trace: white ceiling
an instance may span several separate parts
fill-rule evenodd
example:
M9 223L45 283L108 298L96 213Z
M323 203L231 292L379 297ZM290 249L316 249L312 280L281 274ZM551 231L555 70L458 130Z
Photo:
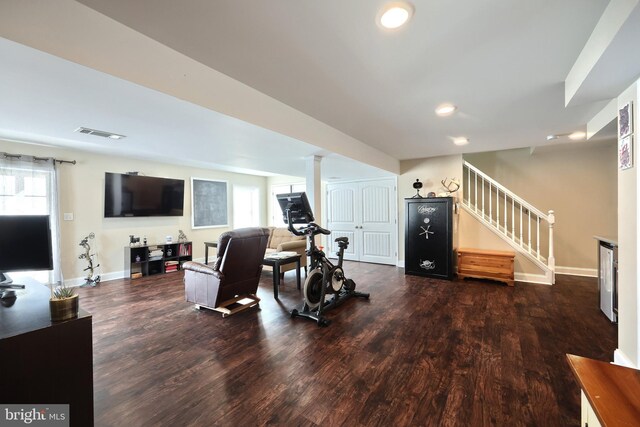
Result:
M541 0L533 2L502 0L414 1L415 14L407 27L395 32L383 32L374 21L382 1L361 0L287 1L230 0L177 2L172 0L79 0L84 5L212 69L216 70L396 159L403 159L544 145L548 134L585 130L586 123L639 74L633 56L611 49L607 61L627 70L624 74L598 72L587 82L592 91L581 91L580 100L565 108L564 81L607 6L608 0ZM158 158L168 155L186 164L268 174L304 175L304 157L323 154L323 180L330 176L349 179L390 174L358 162L358 157L333 154L319 143L284 135L148 88L2 39L0 43L0 90L9 96L0 96L0 136L134 156ZM94 137L68 133L80 125L129 135L125 140L114 143ZM638 13L633 15L617 45L622 46L638 36ZM434 108L443 101L457 104L459 111L448 119L435 117ZM0 15L29 7L16 0L0 3ZM467 136L472 142L463 148L452 145L451 137ZM37 47L48 51L45 33ZM12 35L0 28L0 35L13 40Z

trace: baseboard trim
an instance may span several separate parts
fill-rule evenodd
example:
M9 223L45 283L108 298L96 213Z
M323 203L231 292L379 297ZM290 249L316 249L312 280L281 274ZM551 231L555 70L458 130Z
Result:
M540 274L525 273L515 272L514 274L514 278L516 282L521 282L537 284L551 285L546 275Z
M119 279L125 278L125 271L116 271L118 272L113 272L101 274L100 281L103 282ZM71 287L77 287L85 284L85 277L77 277L79 278L66 279L64 282L65 285Z
M627 367L635 369L639 368L634 364L631 361L620 349L616 349L614 352L614 361L611 363L618 365Z
M396 264L396 266L400 268L404 268L405 266L405 261L403 260L398 260Z
M561 274L577 276L590 277L598 277L598 273L597 269L589 268L565 267L567 266L556 266L556 274Z

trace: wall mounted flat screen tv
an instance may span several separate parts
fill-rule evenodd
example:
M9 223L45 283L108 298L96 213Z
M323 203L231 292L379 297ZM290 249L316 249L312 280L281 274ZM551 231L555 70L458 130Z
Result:
M112 173L106 172L105 177L104 218L123 217L179 216L183 216L184 196L184 180L125 174Z

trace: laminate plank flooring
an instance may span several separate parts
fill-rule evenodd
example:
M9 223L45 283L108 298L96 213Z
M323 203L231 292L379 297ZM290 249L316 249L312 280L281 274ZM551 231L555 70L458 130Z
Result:
M81 307L93 314L95 419L97 426L237 426L265 425L320 426L579 426L580 391L564 358L566 352L609 362L617 343L617 328L599 311L596 279L557 275L556 286L517 283L513 288L496 283L468 280L451 282L404 275L403 270L390 266L351 262L345 263L345 272L356 281L359 290L372 293L370 300L353 299L327 314L333 324L322 329L309 320L289 318L289 310L300 307L302 299L292 272L287 274L278 301L274 300L271 274L264 271L259 290L260 306L224 319L217 312L196 309L185 301L181 272L139 279L107 281L94 288L80 288Z

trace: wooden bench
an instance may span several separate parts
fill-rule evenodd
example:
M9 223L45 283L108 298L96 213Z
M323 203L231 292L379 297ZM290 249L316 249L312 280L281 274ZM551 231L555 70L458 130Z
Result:
M504 282L509 286L514 286L514 263L515 253L510 251L483 250L479 249L460 248L457 252L458 254L458 278L463 279L468 277L473 278L489 279Z

